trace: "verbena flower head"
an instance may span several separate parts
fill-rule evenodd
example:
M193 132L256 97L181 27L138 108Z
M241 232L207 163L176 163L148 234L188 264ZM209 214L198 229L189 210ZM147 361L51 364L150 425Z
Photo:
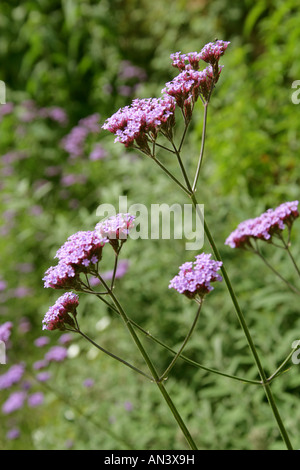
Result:
M98 223L95 228L95 231L100 238L104 239L108 239L109 241L114 240L121 240L125 241L128 237L130 229L134 227L135 216L128 213L122 214L124 213L120 213L115 216L112 216Z
M191 69L184 70L170 82L166 83L166 87L161 92L166 93L175 98L175 100L177 105L183 109L190 103L194 104L198 99L200 95L206 100L208 99L212 88L216 80L211 66L207 66L203 71L199 71ZM218 77L222 69L220 67Z
M209 45L214 43L210 43L200 52L190 52L186 54L182 54L180 51L170 55L170 57L172 60L172 66L179 69L180 71L189 70L195 70L195 71L199 70L201 61L208 56L204 52ZM210 61L205 59L205 62L213 63Z
M79 296L73 293L69 292L59 297L55 304L50 307L43 320L43 330L50 330L50 331L58 329L62 330L65 329L65 325L75 326L74 321L69 314L75 315L77 306L79 305Z
M192 299L197 296L202 297L211 291L213 288L210 283L217 281L222 281L222 276L216 272L222 267L222 262L213 260L211 258L211 254L203 253L195 257L196 261L192 262L187 262L180 266L178 275L177 275L170 281L169 288L172 288Z
M72 288L76 289L79 284L78 274L76 273L74 268L70 265L63 262L59 262L56 266L52 266L45 272L45 276L43 277L44 283L44 288L65 289Z
M101 237L94 231L79 231L69 237L65 243L57 252L55 256L57 258L62 262L66 264L71 265L74 267L87 267L91 264L96 264L102 258L102 250L104 246L108 241L106 237Z
M218 62L220 58L225 52L230 42L219 40L217 40L217 41L206 44L201 51L199 55L200 59L204 61L213 65L217 62Z
M273 235L282 231L287 225L290 229L294 221L299 215L298 208L299 201L294 201L288 202L282 204L275 209L269 209L258 217L246 220L239 224L236 230L232 232L226 240L225 244L233 248L242 248L251 247L251 240L259 239L270 242Z
M47 270L43 279L45 287L49 287L57 289L77 289L80 285L79 276L80 272L88 272L90 268L101 260L103 247L110 241L106 238L102 238L94 231L79 231L69 237L62 247L58 250L55 256L59 261L57 265L51 267Z
M149 141L153 142L157 137L158 132L161 131L170 134L175 123L174 117L175 103L173 99L169 96L165 96L161 98L137 99L133 100L131 105L120 109L107 120L102 127L112 133L116 136L115 142L119 142L129 147L134 145L147 154L151 153L148 144Z

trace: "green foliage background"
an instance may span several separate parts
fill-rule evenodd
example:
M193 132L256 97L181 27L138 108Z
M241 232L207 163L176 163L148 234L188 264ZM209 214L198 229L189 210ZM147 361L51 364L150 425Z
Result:
M102 203L118 204L119 194L128 196L128 204L188 203L184 195L148 160L113 143L113 137L102 131L94 139L106 148L107 158L96 161L89 160L87 147L85 156L73 162L61 147L61 139L84 117L99 112L101 123L120 107L130 103L134 97L159 96L164 84L174 76L169 57L172 52L200 51L204 44L217 38L232 42L222 61L225 66L210 105L205 160L198 187L198 200L205 205L205 214L227 267L267 373L271 374L291 350L291 343L299 337L299 308L296 297L255 258L224 246L224 241L237 224L285 201L299 199L299 171L297 162L300 142L299 108L291 101L293 80L300 79L298 48L300 36L300 12L297 0L256 1L200 0L151 1L143 0L47 0L15 2L2 0L0 7L0 77L7 85L7 101L15 103L14 112L2 118L0 125L0 155L13 151L25 152L27 156L8 165L1 159L1 257L0 278L8 284L0 294L0 323L14 322L7 364L0 366L3 373L14 363L24 361L33 391L44 390L45 403L34 410L27 406L9 416L1 415L0 449L186 449L186 443L154 385L92 349L76 336L69 347L70 356L63 364L51 364L52 380L43 385L34 381L33 363L43 357L45 351L34 346L34 340L45 333L40 330L43 315L57 298L57 292L43 288L42 277L62 243L75 231L92 229L97 222L96 209ZM261 388L212 375L178 361L166 385L200 449L282 449L283 444ZM184 240L129 240L124 247L124 257L130 260L130 269L118 282L117 291L130 316L147 330L175 348L180 345L192 320L195 308L188 300L167 289L180 264L197 254L185 251ZM256 371L224 284L207 297L199 323L186 351L191 357L205 365L256 380ZM80 301L81 326L102 345L139 366L144 367L120 321L93 299L85 297ZM279 407L295 448L299 447L299 367L293 366L290 371L274 382L273 388ZM44 118L19 124L24 100L35 100L37 107L61 106L70 120L65 127ZM200 150L202 124L202 111L199 103L186 141L184 154L191 176ZM133 85L122 78L120 66L125 60L141 68L148 77L127 96L120 94L120 87ZM46 176L49 166L59 166L63 174L85 175L85 183L75 184L63 191L59 177ZM279 251L267 249L269 259L285 276L297 283L288 260ZM164 370L171 356L148 340L142 340L160 370ZM299 221L293 228L293 254L299 258ZM19 439L11 441L6 438L7 430L16 425L22 430ZM176 163L162 153L163 161L177 172ZM82 384L87 377L95 379L95 385L87 390ZM48 333L52 345L57 343L60 334ZM23 273L19 264L33 266L30 272ZM1 406L12 390L1 392ZM110 270L112 259L103 259L104 268ZM16 288L27 288L25 295L16 294ZM24 332L24 318L31 327ZM99 321L107 319L105 330ZM205 241L204 251L210 251Z

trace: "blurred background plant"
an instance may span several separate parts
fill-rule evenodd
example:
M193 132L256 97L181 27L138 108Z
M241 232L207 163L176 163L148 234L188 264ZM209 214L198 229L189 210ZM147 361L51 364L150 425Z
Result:
M99 128L108 116L137 97L159 96L165 83L175 76L169 56L176 51L200 51L204 44L217 38L232 42L222 61L225 66L210 105L205 160L198 187L198 200L205 205L205 213L232 279L267 372L272 373L291 349L292 342L299 338L299 308L294 296L255 258L224 246L225 239L241 220L257 216L268 208L299 198L299 172L297 164L300 128L296 105L291 102L293 80L300 79L300 66L297 53L300 33L300 9L297 1L180 0L169 2L138 0L47 0L2 1L0 7L0 79L6 83L6 105L0 105L1 238L0 299L0 323L13 322L7 348L7 365L0 365L1 411L0 448L8 449L186 449L186 444L153 385L92 349L77 338L42 332L41 323L44 314L59 296L43 288L42 278L58 249L69 235L79 230L90 230L97 223L96 208L103 203L118 205L119 195L127 195L129 205L136 203L187 203L186 198L144 157L113 143L113 138ZM283 445L261 389L208 374L178 361L167 385L200 449L280 449ZM126 268L117 285L117 291L132 318L174 348L181 344L193 316L193 309L189 302L168 290L169 281L183 262L193 258L196 253L186 251L182 240L128 240L123 253ZM185 353L203 364L253 379L257 378L243 335L238 326L225 286L221 284L206 301L197 329ZM135 353L121 323L98 302L87 297L82 299L79 311L86 331L92 333L101 345L136 363ZM299 369L295 366L272 386L291 438L297 444L300 411L296 401L300 387ZM196 164L201 140L202 112L200 104L194 115L184 149L191 166ZM289 279L293 279L289 261L272 248L267 252L274 265ZM144 344L151 352L154 361L163 371L171 358L148 340ZM293 231L293 254L299 258L299 225L296 221ZM103 270L111 270L110 260L103 259ZM166 163L172 168L176 163L166 156Z

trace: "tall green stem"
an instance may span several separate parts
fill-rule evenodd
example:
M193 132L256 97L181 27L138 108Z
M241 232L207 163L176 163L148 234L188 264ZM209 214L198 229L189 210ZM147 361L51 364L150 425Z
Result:
M204 112L203 123L202 136L200 154L194 180L192 188L193 193L196 189L197 184L202 164L203 160L205 142L206 134L207 114L208 112L208 103L207 101L204 105Z
M282 276L267 260L261 253L259 250L255 250L254 253L260 257L260 258L272 272L288 286L290 290L299 295L300 293L300 291Z
M167 376L175 364L177 360L183 351L193 332L197 323L201 310L202 305L203 303L203 299L201 299L201 302L197 310L197 312L195 318L189 331L184 340L182 345L177 353L165 371L161 376L159 379L161 381Z

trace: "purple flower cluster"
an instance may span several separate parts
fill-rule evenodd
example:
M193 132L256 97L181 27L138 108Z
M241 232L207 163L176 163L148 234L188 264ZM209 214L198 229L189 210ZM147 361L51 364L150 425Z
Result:
M101 259L103 247L108 240L103 237L99 237L96 231L80 231L70 236L63 246L57 251L55 258L58 258L60 262L78 267L82 266L86 267L90 264L95 264Z
M189 53L187 54L183 54L179 51L170 55L170 57L172 60L172 66L179 69L180 71L192 69L194 70L198 70L200 66L200 59L201 61L200 53L194 52Z
M258 239L270 242L272 238L273 234L281 232L286 226L291 227L294 220L299 216L298 207L299 201L293 201L291 202L287 202L282 204L275 209L269 209L258 217L246 220L239 224L236 230L232 232L226 240L225 244L233 248L240 248L251 247L251 239L255 240Z
M134 216L127 214L118 214L98 223L93 231L80 231L70 236L68 239L57 252L55 258L58 258L59 262L56 266L51 266L46 272L43 278L44 282L44 287L50 287L56 289L72 289L77 290L81 288L79 276L81 272L87 273L101 260L103 247L109 242L114 248L119 239L122 243L127 239L129 231L133 226Z
M201 51L200 56L200 58L204 61L213 65L217 62L218 62L220 58L225 52L230 42L222 41L223 40L218 40L215 42L211 42L205 45Z
M216 78L214 75L212 66L208 66L202 71L198 71L191 68L191 69L184 70L170 82L166 83L166 87L162 91L174 97L178 106L186 111L186 115L189 116L188 110L197 100L199 96L203 96L204 100L207 100L213 86L216 82ZM220 67L218 77L222 69Z
M178 106L184 109L186 116L189 116L189 107L196 102L199 96L203 97L204 101L208 101L213 87L217 82L223 67L218 65L218 61L225 51L230 43L218 40L214 43L209 43L202 49L200 53L196 52L192 52L185 54L178 52L171 54L172 65L180 70L180 74L170 82L166 84L166 88L163 91L174 97ZM201 60L210 64L205 70L199 71Z
M210 283L217 281L222 281L222 276L216 272L222 267L222 262L213 260L211 258L211 254L203 253L195 257L196 261L192 262L187 262L180 266L178 275L177 275L170 281L169 288L172 288L192 299L196 297L197 295L201 297L210 292L213 288Z
M100 238L95 231L79 231L68 238L67 242L58 250L55 257L59 259L58 265L51 267L47 270L43 279L45 281L44 286L57 289L64 288L77 288L79 272L86 271L89 266L97 263L102 258L102 250L104 246L109 240L106 238Z
M60 262L56 266L52 266L47 270L43 279L44 281L44 287L50 287L55 289L59 289L74 288L78 285L78 276L74 268L70 265Z
M208 101L213 87L218 81L222 68L217 62L224 53L230 42L216 41L205 46L200 53L192 52L185 54L178 52L171 55L172 65L180 70L180 74L167 84L162 91L162 98L134 99L131 105L120 109L107 120L102 127L115 135L115 142L119 142L128 147L135 146L146 154L152 155L148 144L155 141L159 132L171 140L173 128L175 124L175 112L176 104L184 111L186 118L190 121L193 106L200 95L203 101ZM201 59L210 64L205 70L199 71Z
M131 105L120 109L107 120L102 127L117 136L114 142L119 142L128 147L135 145L146 153L150 154L150 150L148 144L149 141L153 142L156 138L159 130L169 135L175 123L174 117L175 105L174 99L169 96L163 96L162 98L134 99Z
M102 239L116 240L117 239L122 240L126 240L128 236L130 229L133 228L134 224L135 217L128 213L124 214L120 213L115 216L112 216L100 222L96 225L95 230L99 237Z
M200 53L196 52L191 52L183 55L180 51L175 53L171 54L172 64L173 67L177 68L181 71L186 70L199 70L201 60L205 62L213 65L218 62L220 58L225 52L230 43L222 40L218 40L215 42L211 42L205 45L202 49Z
M43 320L43 329L46 330L64 329L66 324L74 326L74 320L70 317L69 313L74 315L79 304L79 296L73 293L67 292L57 299L54 305L50 307Z

